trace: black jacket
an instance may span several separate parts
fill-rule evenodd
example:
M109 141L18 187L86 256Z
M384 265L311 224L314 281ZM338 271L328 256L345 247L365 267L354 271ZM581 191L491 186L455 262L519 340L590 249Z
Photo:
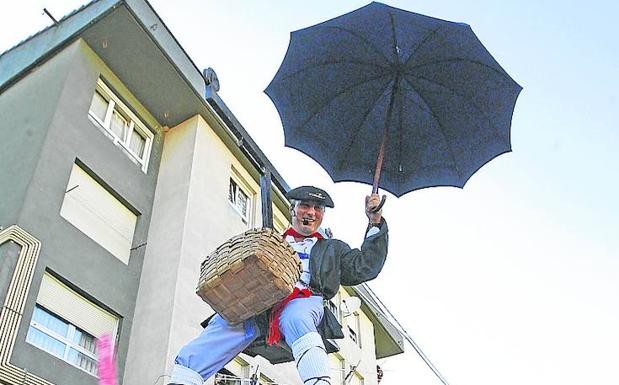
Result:
M360 249L351 249L349 245L340 240L332 239L318 240L311 250L310 265L311 275L310 288L315 292L321 293L326 300L333 298L339 289L340 285L353 286L374 279L382 269L387 255L388 245L388 229L386 221L382 218L379 232L365 239Z
M310 287L315 293L321 293L324 299L329 300L338 292L340 285L349 286L357 285L375 278L382 269L387 256L388 244L388 227L386 221L382 218L379 232L365 239L360 249L351 249L349 245L340 240L334 239L318 240L311 250L310 263L311 276ZM290 348L282 341L280 347L266 345L266 337L268 326L268 311L256 317L261 334L244 352L250 356L261 355L274 364L293 360ZM338 346L327 340L343 338L342 327L326 305L324 315L318 330L322 337L328 353L339 350Z

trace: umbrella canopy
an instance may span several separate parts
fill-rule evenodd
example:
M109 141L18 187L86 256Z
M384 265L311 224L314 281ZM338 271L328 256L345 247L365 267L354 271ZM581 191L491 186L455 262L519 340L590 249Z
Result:
M468 25L446 21L402 10L374 2L360 9L311 27L292 32L287 53L276 75L265 91L276 106L284 127L285 145L303 152L318 162L335 181L352 181L377 184L374 171L382 169L380 187L398 196L413 190L434 186L462 186L482 165L500 154L511 151L510 134L511 119L515 103L521 88L501 67L484 47ZM376 167L382 144L384 157Z

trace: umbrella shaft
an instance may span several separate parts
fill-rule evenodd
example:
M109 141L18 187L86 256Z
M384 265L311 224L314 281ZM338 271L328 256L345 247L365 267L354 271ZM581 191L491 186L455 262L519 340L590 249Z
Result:
M374 177L372 190L372 194L374 194L378 193L378 189L383 160L384 160L384 145L385 139L383 136L383 142L381 145L378 156L376 166Z
M379 150L374 177L372 190L372 194L378 193L378 189L379 185L381 172L384 158L384 152L387 139L390 122L395 98L395 95L398 91L399 82L400 80L398 75L394 81L391 93L385 121L385 126L384 128L382 142Z

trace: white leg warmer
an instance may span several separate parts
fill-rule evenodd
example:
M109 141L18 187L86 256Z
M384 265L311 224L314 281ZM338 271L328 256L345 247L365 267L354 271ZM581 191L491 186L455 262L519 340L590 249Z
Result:
M171 383L175 384L194 385L201 385L205 382L200 375L196 372L191 369L185 367L177 364L175 364L171 377Z
M329 363L326 351L321 336L316 332L310 332L297 339L291 346L299 374L305 385L330 385L331 383Z

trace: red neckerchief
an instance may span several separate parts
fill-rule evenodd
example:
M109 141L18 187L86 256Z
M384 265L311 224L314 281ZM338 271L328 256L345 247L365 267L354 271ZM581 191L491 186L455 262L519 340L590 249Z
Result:
M318 239L324 239L324 238L319 232L315 232L310 235L303 235L298 232L291 227L284 232L283 236L284 238L289 235L294 237L295 238L301 238L303 239L308 238L315 237Z

